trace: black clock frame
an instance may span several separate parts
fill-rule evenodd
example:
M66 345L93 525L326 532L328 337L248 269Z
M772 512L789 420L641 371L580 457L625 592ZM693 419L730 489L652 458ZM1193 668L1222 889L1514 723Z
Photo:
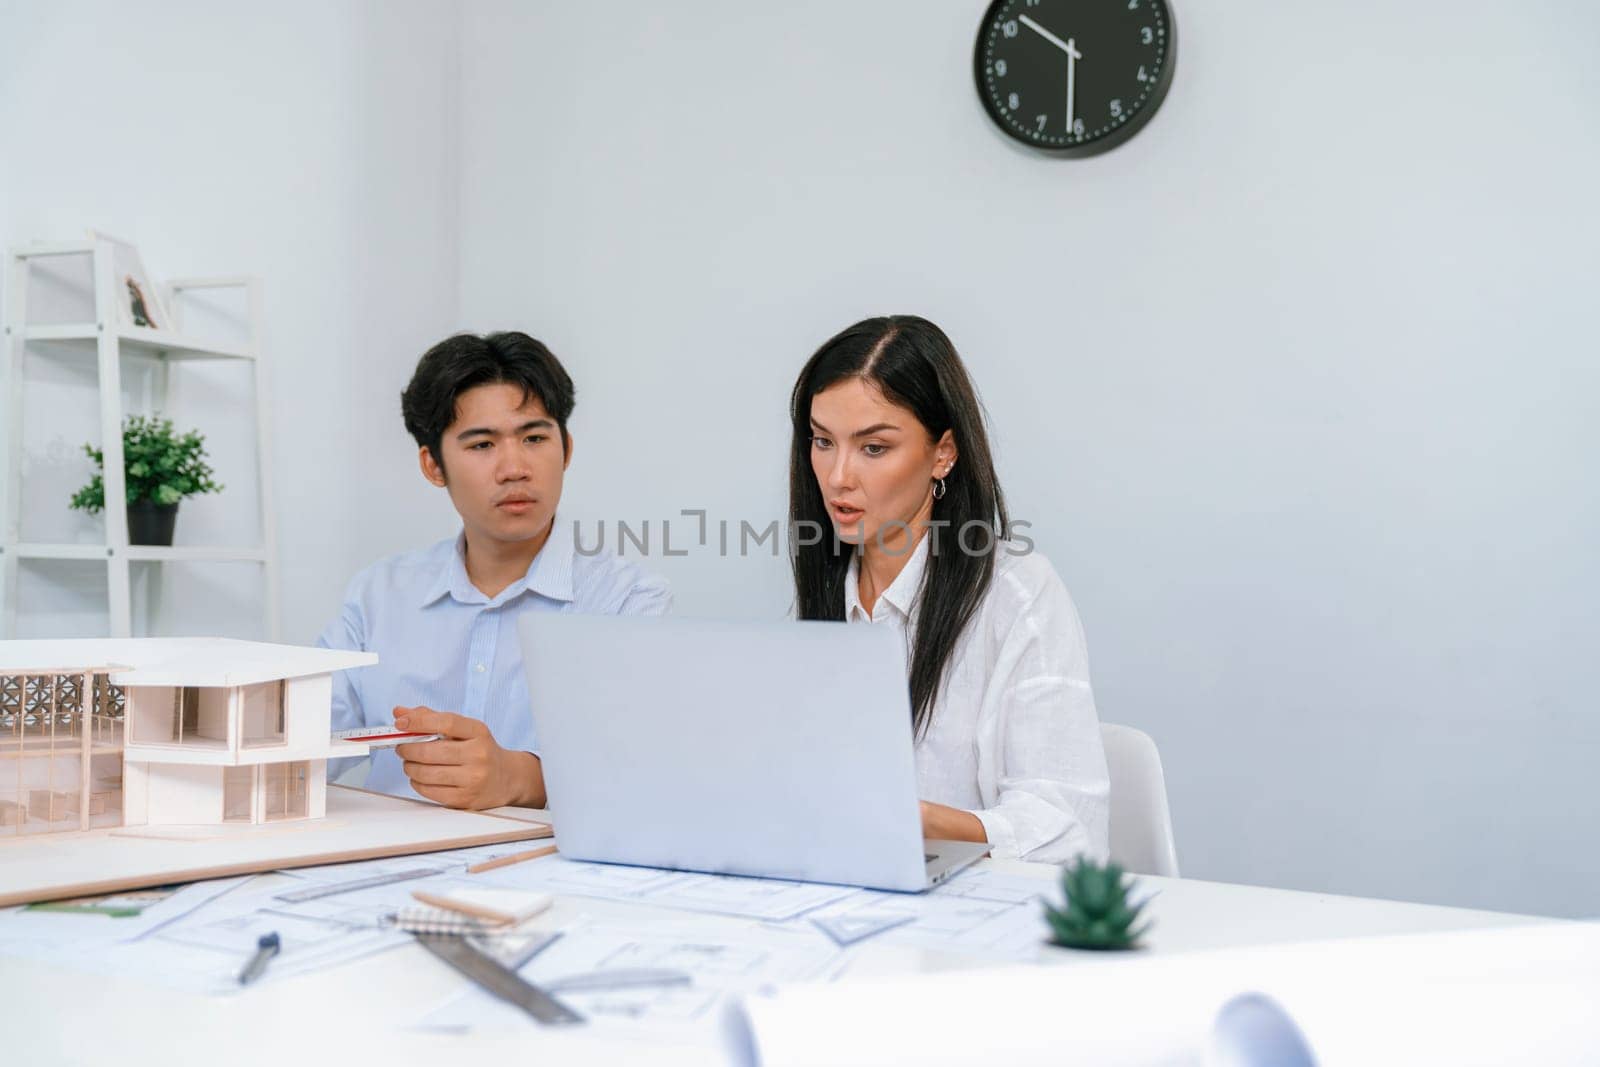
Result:
M1124 123L1099 138L1079 144L1060 146L1039 144L1013 129L990 96L985 79L984 45L988 32L999 12L1015 0L992 0L980 22L973 52L973 73L977 94L986 116L1009 139L1033 150L1060 158L1085 158L1105 153L1129 140L1149 122L1164 101L1171 85L1176 64L1177 28L1171 5L1167 0L1148 0L1160 4L1163 10L1166 33L1165 57L1145 104Z

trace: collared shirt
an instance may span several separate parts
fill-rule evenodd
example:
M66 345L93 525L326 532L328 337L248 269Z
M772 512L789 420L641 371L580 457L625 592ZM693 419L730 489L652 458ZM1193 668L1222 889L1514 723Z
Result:
M1108 856L1109 778L1090 682L1084 634L1074 603L1050 563L1040 554L1012 554L1015 543L1001 543L996 550L994 575L988 592L953 649L925 731L917 740L915 754L921 799L970 811L982 822L994 856L1059 864L1081 853L1103 863ZM859 559L852 559L845 583L845 617L848 622L895 626L905 637L909 665L918 616L918 600L933 538L926 535L868 614L859 597ZM941 551L957 550L945 537Z
M376 666L334 673L333 730L392 724L394 707L423 705L483 720L502 748L537 751L517 626L518 617L527 612L635 615L664 615L672 604L667 582L606 551L591 555L576 552L574 526L557 515L549 538L524 575L491 599L471 583L466 570L464 535L379 561L358 574L348 588L341 612L317 640L321 647L375 651L381 660ZM392 747L374 749L366 788L401 796L417 797ZM329 779L342 768L329 767Z

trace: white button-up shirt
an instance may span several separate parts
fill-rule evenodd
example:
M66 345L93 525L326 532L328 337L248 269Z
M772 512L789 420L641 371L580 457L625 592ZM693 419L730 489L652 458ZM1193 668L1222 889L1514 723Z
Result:
M972 812L982 822L994 856L1060 864L1081 853L1103 863L1108 856L1109 778L1090 682L1085 637L1074 604L1051 564L1040 554L1015 555L1018 543L998 545L992 586L954 647L925 732L917 740L915 752L920 798ZM845 584L845 620L895 626L905 637L909 665L917 618L917 602L933 538L925 535L896 579L880 594L870 614L859 598L859 559L852 559ZM947 536L940 550L957 551Z

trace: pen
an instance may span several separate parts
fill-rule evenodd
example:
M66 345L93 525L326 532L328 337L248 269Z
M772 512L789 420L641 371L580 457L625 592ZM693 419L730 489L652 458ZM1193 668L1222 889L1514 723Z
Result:
M256 980L264 971L270 959L280 952L280 937L275 931L261 936L258 940L256 952L241 971L238 977L239 984L244 985Z

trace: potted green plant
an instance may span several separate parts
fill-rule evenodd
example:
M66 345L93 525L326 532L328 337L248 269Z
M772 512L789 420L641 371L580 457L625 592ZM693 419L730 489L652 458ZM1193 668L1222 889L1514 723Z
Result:
M1130 895L1135 884L1115 862L1101 865L1080 856L1074 863L1063 868L1061 884L1066 906L1058 909L1045 901L1045 915L1055 944L1071 948L1097 950L1121 950L1139 948L1139 938L1150 928L1151 922L1135 925L1148 900L1134 902Z
M123 441L127 518L130 544L172 545L178 503L186 496L219 491L224 487L214 482L212 469L205 461L204 438L196 430L177 435L170 420L130 415L123 426ZM72 496L70 507L93 514L104 508L103 451L85 443L84 450L98 469L90 482Z

